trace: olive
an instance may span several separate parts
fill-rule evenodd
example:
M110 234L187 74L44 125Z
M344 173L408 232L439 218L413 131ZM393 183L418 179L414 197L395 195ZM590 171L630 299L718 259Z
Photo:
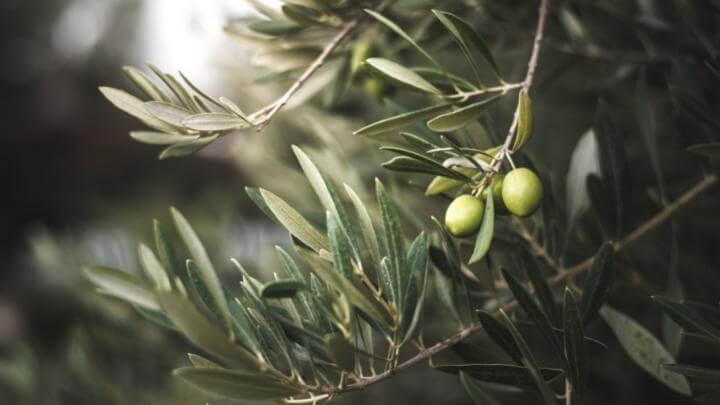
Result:
M365 92L375 97L376 99L381 100L388 94L388 87L385 82L381 79L376 77L367 77L363 82Z
M511 171L504 176L502 187L502 199L506 207L511 214L521 217L525 217L534 213L541 203L543 196L543 187L539 178L532 170L525 168L519 168Z
M502 190L504 178L505 176L502 174L495 174L492 178L490 186L485 188L482 192L481 195L483 201L486 201L489 190L492 190L494 206L495 213L500 214L508 214L508 211L503 201L502 196Z
M448 207L445 216L445 224L451 234L455 236L462 237L470 235L477 231L481 224L484 212L484 204L480 199L468 194L464 194L454 199Z

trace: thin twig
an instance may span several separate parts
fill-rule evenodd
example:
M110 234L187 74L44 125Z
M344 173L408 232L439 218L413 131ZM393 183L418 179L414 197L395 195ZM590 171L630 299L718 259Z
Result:
M382 381L401 371L421 362L469 337L482 328L480 324L475 324L462 329L455 334L427 348L393 368L375 376L345 386L341 389L334 387L325 387L324 392L332 395L344 392L362 390L369 386ZM638 239L669 219L678 211L686 206L697 197L718 183L719 177L713 174L706 177L672 203L650 219L639 226L615 245L615 250L619 251L625 248ZM556 284L569 277L587 270L592 262L592 257L549 279L551 284ZM517 301L513 300L502 307L502 309L509 312L518 308Z
M318 69L322 67L335 50L353 31L364 17L365 13L347 22L336 36L325 47L321 53L313 62L282 96L275 101L264 108L251 115L252 118L264 117L257 124L257 130L259 131L265 128L271 121L276 113L286 105L292 97Z

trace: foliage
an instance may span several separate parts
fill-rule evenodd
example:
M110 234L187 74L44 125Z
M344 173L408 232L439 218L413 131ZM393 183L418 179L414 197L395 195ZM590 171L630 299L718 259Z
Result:
M322 218L306 216L290 202L287 190L279 194L262 188L247 188L248 195L271 220L288 230L291 250L275 248L281 268L270 281L263 281L232 260L243 281L236 291L224 283L191 223L174 207L170 215L184 247L173 246L160 227L155 226L155 248L139 245L139 258L146 278L104 267L86 267L86 274L104 293L130 302L160 326L174 328L203 353L190 355L191 366L176 369L174 375L211 395L240 400L281 400L287 403L314 403L378 383L426 359L437 370L456 374L475 403L499 403L497 384L516 387L531 394L538 403L580 403L592 390L590 352L603 344L589 336L598 312L632 360L660 383L685 396L716 392L719 370L679 362L649 328L607 304L617 272L630 266L614 257L717 183L713 160L717 158L715 106L668 79L675 110L705 128L710 139L688 146L706 168L700 181L671 201L656 148L654 109L650 104L645 73L639 74L636 83L640 128L658 184L660 211L643 222L628 217L632 194L626 140L609 103L597 100L594 122L571 153L564 205L537 160L525 152L544 112L532 92L543 44L565 51L615 58L614 54L601 48L575 9L604 12L603 23L623 15L622 5L538 4L528 61L515 57L513 64L526 72L520 81L509 80L516 68L494 56L498 43L489 43L477 28L473 6L460 2L447 11L433 8L451 6L435 1L362 2L328 1L284 2L280 12L255 1L264 17L233 23L227 30L258 47L266 63L276 69L271 80L291 79L288 90L275 101L249 115L228 99L211 97L191 83L150 67L170 92L133 67L125 70L148 102L116 89L100 88L114 105L154 129L130 134L137 141L164 146L160 159L194 153L222 137L239 131L262 130L283 110L320 94L327 109L339 105L355 82L379 79L395 92L383 94L390 115L358 128L353 134L367 138L392 157L380 166L423 181L425 199L465 195L486 199L474 242L451 234L425 211L413 225L416 214L375 178L375 202L362 191L330 180L342 175L324 170L302 147L291 148L321 208ZM541 209L529 218L505 215L493 194L494 177L520 166L540 173L546 194ZM684 330L683 338L701 341L717 350L720 320L716 306L654 298L663 311ZM492 360L462 355L459 364L436 364L432 357L447 348L464 345L466 352L481 348L461 341L482 332L497 345ZM455 329L433 345L426 345L427 311L436 305L452 316ZM464 68L452 67L436 54L439 44L449 44L464 61ZM717 71L714 49L698 50L689 45L714 75ZM646 9L642 29L652 30L669 23ZM630 69L641 70L654 53L632 54ZM542 351L533 342L539 338L545 343ZM498 137L495 121L504 123Z

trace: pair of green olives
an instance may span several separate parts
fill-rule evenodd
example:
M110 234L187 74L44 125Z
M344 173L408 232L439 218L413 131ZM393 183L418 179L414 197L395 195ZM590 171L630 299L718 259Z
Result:
M469 236L477 231L482 222L488 190L492 190L495 211L499 213L508 213L520 217L527 217L536 211L542 201L543 189L540 179L532 170L525 168L517 168L504 175L499 174L494 176L490 186L485 189L481 195L482 199L466 194L460 196L454 199L448 207L445 216L445 224L451 234L460 237Z

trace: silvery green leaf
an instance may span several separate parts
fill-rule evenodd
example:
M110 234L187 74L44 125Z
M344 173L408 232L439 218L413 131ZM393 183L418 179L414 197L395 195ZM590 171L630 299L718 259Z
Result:
M387 59L381 58L371 58L365 61L365 66L373 72L394 82L429 93L438 95L442 94L442 91L413 71L397 63Z
M214 368L221 369L222 367L218 364L206 358L196 354L188 353L188 359L193 366L197 368Z
M251 124L244 119L236 115L216 112L212 112L208 113L202 113L190 116L182 120L181 125L187 128L204 132L229 131L247 129L251 127Z
M286 202L273 193L263 189L259 189L260 194L270 210L280 223L292 234L316 252L323 250L330 251L329 242L326 236L319 231Z
M693 333L699 333L720 341L720 328L700 315L696 310L686 303L678 303L660 296L652 296L652 298L670 318L687 331Z
M483 171L492 171L492 166L488 163L481 159L475 159L475 163L466 156L456 156L445 159L442 164L445 167L456 167L464 169L473 169L473 173L476 173L478 169L478 164ZM461 170L457 170L459 171L467 176L470 176Z
M124 73L132 80L139 89L149 97L156 101L160 101L168 103L172 102L170 97L163 92L143 71L131 66L124 66L123 69Z
M203 282L207 287L208 291L224 322L229 331L232 331L231 317L228 307L226 298L216 271L202 243L192 227L183 214L175 208L171 207L170 212L177 229L199 271L199 275Z
M271 298L275 299L284 298L292 298L296 296L299 291L307 289L307 285L302 281L290 279L282 279L278 280L274 280L267 283L262 288L260 293L263 298Z
M165 84L175 95L185 108L193 112L200 112L200 108L196 105L192 96L172 74L162 72L159 68L149 63L148 66Z
M196 152L214 142L219 136L219 134L214 134L189 141L181 143L176 143L162 150L158 157L161 160L169 158L186 156Z
M159 131L166 132L174 132L175 128L156 118L146 111L143 101L122 90L106 87L100 87L99 90L115 107L138 119L147 125Z
M344 183L344 188L349 196L357 214L363 236L365 243L376 266L379 268L381 259L380 249L377 235L370 215L365 205L355 191L351 187Z
M354 372L355 366L355 348L340 334L329 334L324 337L325 341L333 361L343 370L347 372Z
M475 243L472 255L468 263L471 264L475 263L483 259L490 249L494 233L494 225L495 217L494 200L492 194L492 190L490 189L487 195L484 212L481 224Z
M583 292L581 307L583 314L584 325L588 325L595 316L598 310L605 301L613 280L614 276L613 258L615 249L612 243L606 241L599 249L594 257L583 287Z
M258 33L271 36L280 36L294 33L302 29L303 27L292 21L286 20L258 20L247 24L248 28Z
M567 286L565 290L563 310L564 348L568 368L567 373L572 386L572 392L575 399L580 400L583 396L587 385L588 373L587 353L585 345L582 315L572 292Z
M488 394L484 392L483 388L466 373L463 371L459 373L461 382L466 391L476 405L501 405L500 403Z
M160 305L151 287L141 279L131 274L118 270L105 267L90 266L84 268L85 275L94 284L102 289L103 292L130 302L144 308L154 311L160 310Z
M513 152L520 150L531 138L534 127L534 118L532 106L530 98L525 90L520 90L518 97L518 122L515 137L512 148Z
M190 111L182 107L169 103L154 101L144 103L144 109L158 119L175 127L183 128L183 121L192 115Z
M479 320L482 325L484 330L496 344L502 348L504 352L510 356L517 364L522 364L522 354L510 331L503 323L490 313L483 311L478 311L477 314Z
M153 280L156 288L165 291L169 291L172 289L168 275L165 269L151 249L144 244L140 244L138 248L138 255L142 266L149 278Z
M397 293L397 298L396 307L401 308L404 297L404 291L400 283L403 278L402 274L405 270L407 266L405 244L399 217L395 203L388 195L382 182L376 178L376 194L382 217L386 248L390 262L390 267L393 287Z
M659 381L676 392L686 395L691 395L690 387L685 377L663 368L663 364L674 363L675 359L667 351L653 334L644 327L628 316L604 304L600 309L600 314L605 320L617 338L620 344L633 361L641 368L645 370Z
M157 253L157 257L171 279L180 270L180 266L172 244L168 238L167 232L165 227L161 222L154 218L153 223L153 232L155 248Z
M451 108L452 104L440 104L404 113L375 122L364 127L354 132L355 135L360 135L369 136L378 135L405 127L417 122L433 117Z
M267 375L259 374L252 374L242 371L214 368L202 368L188 367L174 370L172 374L193 386L211 395L236 400L255 400L253 401L280 399L301 392L296 388Z
M175 133L156 132L148 131L130 131L130 137L135 140L142 143L154 145L170 145L191 142L199 139L200 135L190 135Z
M454 374L463 373L475 379L487 382L524 387L536 385L530 369L525 367L509 364L485 363L479 364L441 365L434 367L438 370ZM562 373L562 369L548 368L543 368L538 370L544 381L549 381L557 377Z
M427 127L436 132L450 132L465 127L479 118L494 102L498 100L500 96L495 96L464 106L458 109L438 116L427 122Z
M436 60L423 48L408 34L405 31L392 21L378 12L369 9L365 9L365 12L369 14L374 18L389 28L408 42L426 57L430 61L435 65L439 66Z

